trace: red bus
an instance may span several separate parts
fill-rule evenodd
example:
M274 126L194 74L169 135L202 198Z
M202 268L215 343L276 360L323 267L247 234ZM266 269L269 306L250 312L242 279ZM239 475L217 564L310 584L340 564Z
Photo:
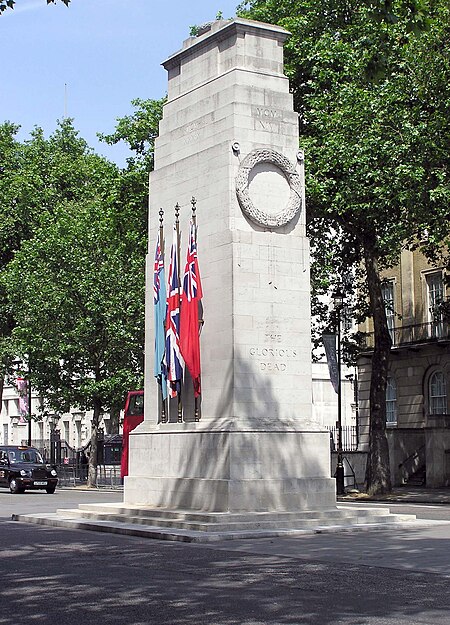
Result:
M128 460L129 438L130 432L136 428L144 419L144 391L142 390L128 392L125 404L122 443L121 470L121 475L122 479L128 475Z

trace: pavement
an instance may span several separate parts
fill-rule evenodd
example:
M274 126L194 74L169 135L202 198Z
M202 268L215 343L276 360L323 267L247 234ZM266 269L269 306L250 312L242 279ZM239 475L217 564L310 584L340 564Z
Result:
M362 503L375 502L423 503L432 504L450 504L450 487L440 488L414 487L405 486L393 488L391 493L387 495L379 495L371 497L362 492L354 492L350 491L344 496L337 497L337 501L342 502L360 502ZM78 486L62 486L61 489L67 490L88 491L93 492L93 489L89 489L83 484ZM111 489L110 487L100 487L94 490L100 492L123 492L123 487L116 487Z
M363 503L374 502L385 502L390 503L394 502L405 503L445 504L450 504L450 487L440 488L414 487L405 486L393 488L391 493L384 495L379 495L371 497L364 493L356 492L349 492L344 496L340 496L336 499L340 502L359 502Z

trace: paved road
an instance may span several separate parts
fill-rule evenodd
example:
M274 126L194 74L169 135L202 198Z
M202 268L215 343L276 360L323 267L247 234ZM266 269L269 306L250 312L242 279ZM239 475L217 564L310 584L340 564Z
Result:
M11 519L11 515L19 513L26 514L44 512L53 512L60 508L76 508L78 504L84 502L101 503L122 501L124 493L117 491L89 490L73 489L57 489L53 495L49 495L43 491L26 491L25 493L13 495L6 489L0 489L0 519Z
M3 514L11 504L17 511L36 511L43 506L61 507L74 506L74 500L120 501L120 493L84 493L58 490L55 496L33 493L20 496L0 495L0 508L3 518L0 522L0 625L77 625L81 624L119 625L395 625L447 625L450 621L450 524L433 524L425 528L352 534L317 535L298 538L227 541L212 545L173 543L115 535L48 528L9 522Z

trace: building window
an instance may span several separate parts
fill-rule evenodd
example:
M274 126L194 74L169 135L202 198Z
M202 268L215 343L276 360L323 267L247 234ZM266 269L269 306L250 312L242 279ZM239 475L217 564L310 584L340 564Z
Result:
M81 424L81 421L77 421L75 422L76 430L76 445L77 447L81 447L82 443Z
M381 284L382 295L385 306L388 327L391 339L393 344L395 344L395 335L394 331L395 325L394 298L394 285L393 281L388 281Z
M393 425L397 423L397 392L395 379L391 377L388 377L386 391L386 424Z
M429 315L428 319L431 327L431 336L435 338L442 338L444 331L443 324L442 303L444 299L444 288L442 272L438 271L430 274L426 276L427 287L428 307Z
M446 383L444 375L442 371L436 371L430 376L429 383L429 414L435 415L447 414L447 400Z

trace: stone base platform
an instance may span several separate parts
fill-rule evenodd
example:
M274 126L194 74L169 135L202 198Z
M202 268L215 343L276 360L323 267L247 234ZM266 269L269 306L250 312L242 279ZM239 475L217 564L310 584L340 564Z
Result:
M112 503L108 504L82 504L76 509L64 509L52 514L13 515L12 520L49 526L96 531L175 541L205 543L229 539L252 538L260 538L330 532L374 530L406 525L411 526L417 517L410 515L395 515L382 508L357 508L345 505L326 510L297 512L224 513L210 513L150 508L145 506Z
M331 509L336 503L336 485L330 470L329 432L312 425L297 430L294 423L265 424L261 422L245 429L237 429L230 423L223 425L224 429L214 429L212 424L200 423L195 430L191 424L165 424L157 431L145 431L145 424L133 431L130 437L129 473L124 481L124 504L159 509L206 512L211 513L250 514L268 511L288 512Z

